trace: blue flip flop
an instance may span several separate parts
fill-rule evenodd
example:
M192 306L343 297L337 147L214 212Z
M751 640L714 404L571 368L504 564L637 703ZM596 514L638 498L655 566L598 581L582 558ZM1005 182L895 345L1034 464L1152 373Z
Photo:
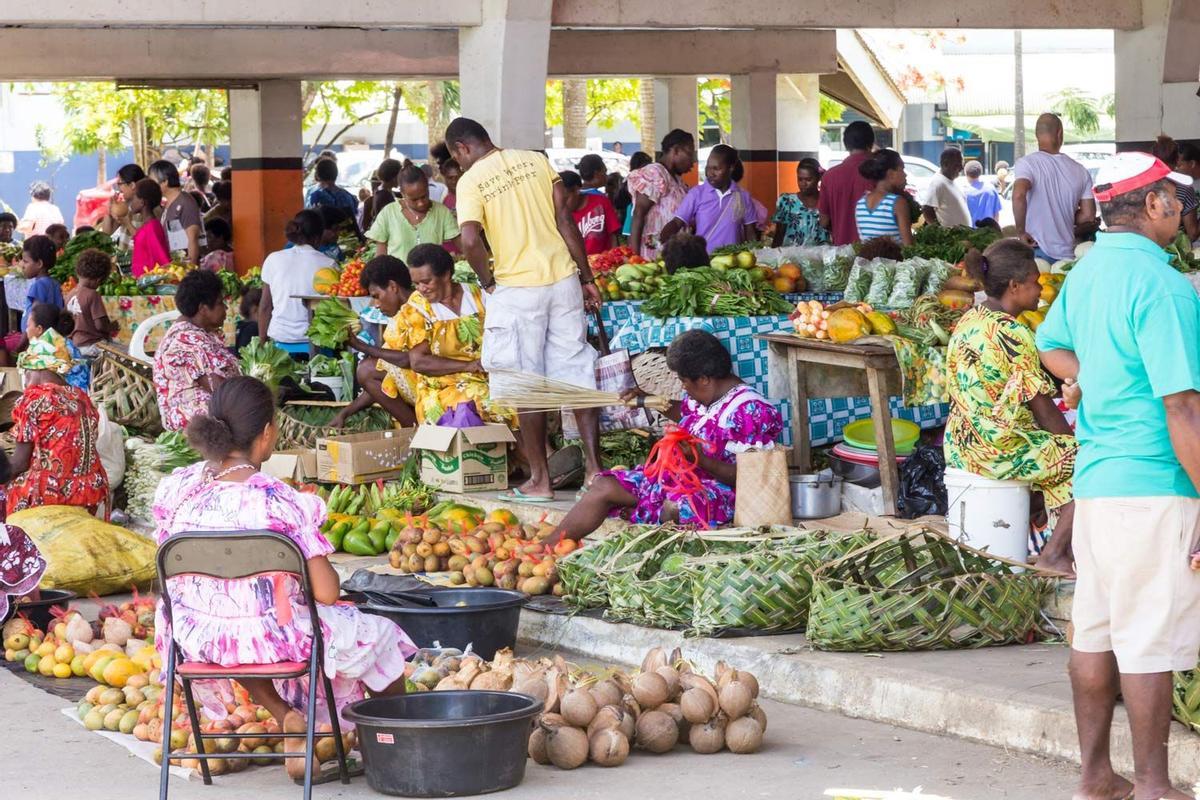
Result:
M525 494L518 488L513 488L499 495L499 499L532 504L553 502L555 498L530 495Z

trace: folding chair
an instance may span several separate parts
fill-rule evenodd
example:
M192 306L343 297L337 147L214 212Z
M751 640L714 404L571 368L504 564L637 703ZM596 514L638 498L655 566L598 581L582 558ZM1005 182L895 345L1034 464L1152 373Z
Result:
M199 760L204 783L212 785L208 759L305 757L304 800L310 800L313 781L314 741L318 736L334 736L341 783L350 784L350 775L330 678L321 669L324 649L316 602L313 597L306 561L296 544L281 534L265 531L209 531L180 533L170 537L158 548L157 565L165 618L172 631L166 658L164 717L159 799L167 800L170 760L177 755L169 749L175 678L179 678L198 753L185 755ZM175 642L168 579L188 573L222 579L237 579L279 573L290 574L300 581L313 624L311 653L307 663L299 661L270 664L247 664L225 667L204 662L184 662ZM306 733L281 733L277 736L287 739L305 738L305 751L269 755L250 753L205 753L204 741L219 738L261 738L261 734L202 733L191 684L196 679L279 679L309 676ZM323 684L333 733L315 734L315 712L318 680Z

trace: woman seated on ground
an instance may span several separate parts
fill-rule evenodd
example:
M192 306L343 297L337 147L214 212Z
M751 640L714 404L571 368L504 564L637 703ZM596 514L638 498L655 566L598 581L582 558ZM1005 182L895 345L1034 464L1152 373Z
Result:
M344 427L347 420L355 414L376 404L387 410L402 428L415 425L416 377L410 369L406 337L401 331L406 324L400 312L413 293L413 284L407 266L398 258L383 254L368 261L360 275L360 283L372 298L376 307L390 319L383 332L381 347L373 346L357 337L351 337L347 346L365 355L356 369L356 378L363 390L356 399L336 415L330 423L332 427Z
M1078 445L1070 427L1054 401L1054 386L1042 369L1032 330L1016 320L1017 314L1037 309L1041 287L1033 250L1017 239L1003 239L989 246L983 254L971 250L965 259L969 273L983 284L987 300L966 312L955 327L948 349L947 368L951 409L943 443L947 465L992 479L1028 482L1044 496L1046 509L1058 509L1058 521L1038 564L1067 573L1073 572L1070 542L1074 508L1070 487Z
M18 602L27 597L35 600L40 598L38 587L47 565L36 544L21 528L0 522L0 619L9 619L10 604ZM11 475L11 467L8 457L0 450L0 484L7 483ZM0 501L0 517L5 514L4 503Z
M685 393L681 401L673 403L667 415L684 430L704 442L697 467L702 487L696 495L684 496L647 477L643 467L602 472L559 525L551 541L566 537L577 541L598 528L607 516L620 517L636 524L658 524L671 521L715 527L727 524L733 519L736 477L735 454L753 448L772 448L784 425L780 414L772 404L733 373L731 355L714 335L700 329L679 334L667 350L668 365L681 379Z
M155 353L153 378L163 425L169 431L183 431L192 417L206 412L211 393L225 380L240 374L239 362L225 344L223 330L227 309L222 282L216 274L205 270L193 270L179 282L175 297L175 304L181 315L163 337Z
M401 327L412 371L416 374L416 416L419 423L436 423L443 414L461 404L474 401L481 417L487 422L505 422L515 427L517 418L510 410L491 406L489 402L489 383L480 361L487 294L476 285L455 282L453 278L454 262L443 247L433 244L421 244L408 253L408 266L416 291L400 311L404 323Z
M14 477L7 488L6 514L45 505L69 505L85 507L93 514L108 497L108 480L97 449L99 433L99 414L86 392L65 382L64 377L74 365L63 336L51 327L29 342L29 346L18 358L18 368L24 372L25 390L12 411L15 446L11 464Z
M188 426L188 441L206 459L165 478L158 487L153 508L158 543L180 532L210 530L270 530L292 539L306 559L326 648L323 669L332 682L337 710L363 697L368 688L374 696L404 693L404 660L417 649L400 628L381 616L361 613L354 605L336 604L340 594L339 578L326 557L334 550L318 530L327 513L323 502L314 495L301 493L258 470L272 452L278 436L272 390L252 377L235 377L217 386L206 412L195 416ZM171 578L173 635L184 659L226 665L305 661L310 657L312 623L301 586L288 576L278 585L270 574L243 579L223 580L194 575ZM307 678L285 680L239 679L256 703L265 706L286 733L304 731ZM196 695L214 720L226 717L227 684L217 681L197 681ZM164 656L169 632L159 608L155 644ZM303 778L304 758L287 759L288 774ZM318 716L329 721L322 692Z

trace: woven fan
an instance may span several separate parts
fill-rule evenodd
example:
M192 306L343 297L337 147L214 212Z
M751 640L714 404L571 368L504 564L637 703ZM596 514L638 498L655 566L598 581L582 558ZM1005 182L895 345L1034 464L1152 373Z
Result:
M552 411L562 409L581 409L611 406L644 407L666 413L672 402L667 398L653 395L644 395L626 401L617 393L588 389L535 374L508 370L491 370L489 376L492 402L526 411Z

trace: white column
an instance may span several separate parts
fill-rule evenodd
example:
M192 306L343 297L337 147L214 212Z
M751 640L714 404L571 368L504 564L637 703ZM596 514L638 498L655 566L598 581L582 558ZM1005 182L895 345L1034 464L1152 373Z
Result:
M545 97L552 0L482 0L483 21L479 26L461 28L459 35L459 65L463 114L481 123L489 132L494 142L503 147L538 149L545 147Z
M676 77L655 78L656 132L656 139L659 143L670 130L679 129L692 133L694 137L698 136L697 78L693 76L674 76Z
M776 86L777 172L778 180L778 190L779 194L797 191L795 173L797 162L806 157L817 157L820 144L820 103L819 76L814 74L777 75Z
M1200 138L1200 99L1196 97L1197 82L1168 82L1164 80L1172 0L1143 0L1143 27L1137 30L1115 31L1116 119L1116 138L1119 149L1140 149L1146 147L1162 132L1180 140Z
M756 199L768 208L772 208L778 196L777 153L778 148L777 129L777 75L772 72L754 72L748 74L732 76L731 95L732 126L731 139L744 164L745 174L742 184Z

